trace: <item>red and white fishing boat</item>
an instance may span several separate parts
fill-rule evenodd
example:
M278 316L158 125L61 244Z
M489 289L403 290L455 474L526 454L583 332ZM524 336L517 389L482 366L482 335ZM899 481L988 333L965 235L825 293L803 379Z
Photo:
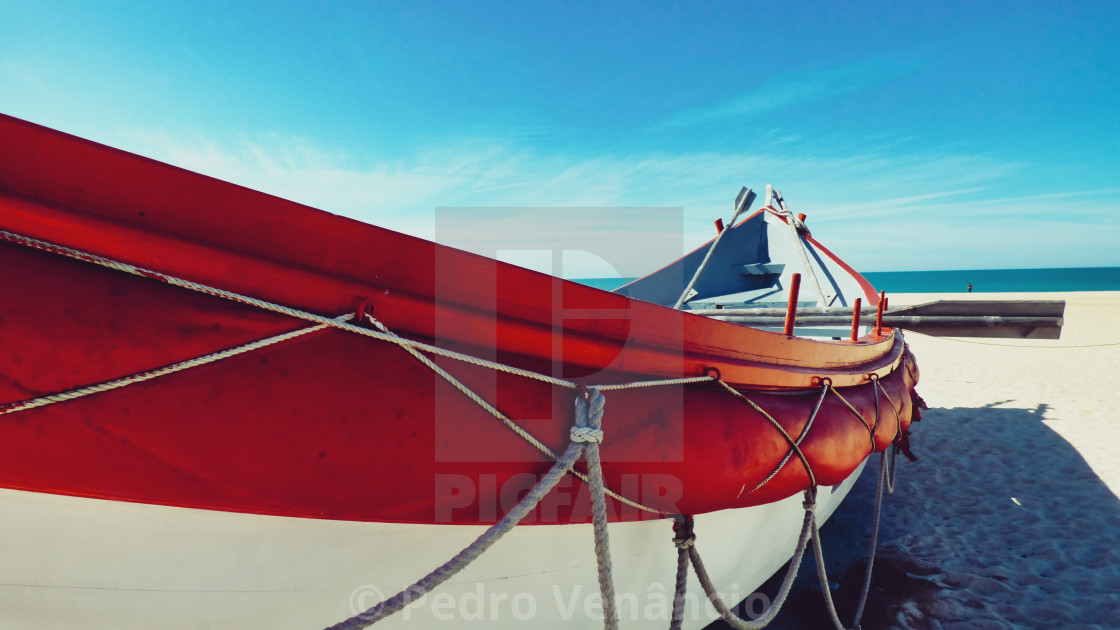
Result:
M786 331L783 314L791 303L810 315L876 309L881 297L865 280L815 240L777 197L687 257L611 293L357 222L8 117L0 119L0 505L0 626L50 628L322 627L352 617L415 582L465 548L517 506L571 444L574 404L596 390L605 397L600 454L618 615L626 627L664 627L669 621L679 551L672 544L674 518L689 515L712 582L732 605L747 596L792 557L804 518L801 492L817 485L817 521L829 518L870 456L906 436L918 370L898 330L875 326L873 314L850 326L825 323ZM567 621L581 627L603 626L588 477L599 467L580 461L515 527L466 568L380 623L384 626L518 627ZM702 627L715 615L690 577L683 626ZM745 192L736 206L743 212L754 195ZM592 425L578 439L599 439Z

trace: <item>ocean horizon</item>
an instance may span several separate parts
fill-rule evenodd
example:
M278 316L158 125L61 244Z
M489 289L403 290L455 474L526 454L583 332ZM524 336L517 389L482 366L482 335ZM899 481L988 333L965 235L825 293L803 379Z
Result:
M877 289L893 293L967 293L970 283L974 293L1037 292L1092 291L1120 291L1120 267L1091 267L1085 268L994 269L972 270L868 272L862 275ZM636 278L581 278L572 281L605 290L612 290L634 280Z

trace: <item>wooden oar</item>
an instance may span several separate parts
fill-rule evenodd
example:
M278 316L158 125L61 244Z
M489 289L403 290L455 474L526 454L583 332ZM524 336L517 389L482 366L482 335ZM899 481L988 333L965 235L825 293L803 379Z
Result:
M883 325L935 336L1006 338L1058 339L1064 322L1065 302L1060 300L985 300L981 301L944 300L890 309L883 315ZM786 309L770 308L737 308L733 309L709 309L690 311L695 314L743 325L782 328ZM804 308L796 310L798 328L848 326L852 320L852 309L838 308ZM875 309L861 309L862 314L873 314Z

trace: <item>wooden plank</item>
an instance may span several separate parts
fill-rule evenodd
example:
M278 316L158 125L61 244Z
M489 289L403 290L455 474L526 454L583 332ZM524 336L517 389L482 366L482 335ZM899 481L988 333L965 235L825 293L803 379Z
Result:
M962 316L975 315L1063 317L1066 302L1062 300L941 300L922 304L891 309L887 312L902 315L955 315Z
M759 263L744 265L740 265L740 273L742 274L755 276L760 275L779 275L784 271L785 263L772 263Z
M933 325L903 329L931 336L944 337L989 338L1020 339L1044 339L1055 340L1060 339L1061 326L981 326L977 327L957 326L949 326L945 327Z
M1061 325L1063 322L1061 317L1015 317L993 316L915 316L883 315L883 325L902 329L911 326L931 325L952 326L956 325L967 326L1034 325L1038 326L1053 325ZM799 325L838 325L851 323L851 316L821 315L808 315L798 310L797 321ZM785 318L768 315L754 315L752 316L713 316L712 319L742 323L752 323L757 322L762 326L774 321L782 322Z
M976 301L954 300L943 300L916 305L888 308L886 315L907 316L988 316L1015 317L1064 317L1065 302L1061 300L988 300ZM784 315L786 308L752 308L698 309L688 311L694 314L708 316L749 316ZM851 316L852 311L851 307L800 307L797 314ZM862 314L875 314L876 308L866 307L860 310Z
M923 316L883 315L884 326L923 333L935 336L1018 338L1057 339L1064 321L1062 317L990 316ZM785 318L771 315L724 315L711 318L754 327L782 327ZM825 315L803 315L799 312L797 321L799 328L851 325L851 316Z
M786 307L780 308L738 308L716 309L698 309L686 311L690 313L705 316L756 316L779 315L784 316L786 312ZM851 307L799 307L797 311L799 317L803 315L830 315L841 316L846 315L850 318L853 311ZM860 310L862 314L876 314L876 308L864 308Z

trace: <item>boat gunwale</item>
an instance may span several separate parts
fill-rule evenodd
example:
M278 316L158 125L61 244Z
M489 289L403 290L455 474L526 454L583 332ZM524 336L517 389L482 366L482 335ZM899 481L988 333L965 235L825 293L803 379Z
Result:
M883 376L897 367L902 355L901 336L887 329L882 337L866 336L856 342L804 338L722 322L603 291L329 213L297 203L0 114L0 136L41 141L33 146L21 141L0 156L0 205L6 209L0 228L207 284L226 279L223 273L241 265L270 270L275 276L330 279L334 292L356 295L383 293L393 297L378 316L400 334L420 339L433 338L435 332L408 325L415 313L436 302L458 317L500 321L500 326L554 336L562 330L593 353L626 343L632 356L609 367L609 373L651 377L696 376L713 367L731 384L764 389L809 388L825 376L839 386L865 383L872 374ZM407 282L436 271L436 262L401 279L367 264L360 253L381 241L391 247L448 258L462 274L488 270L527 285L558 281L565 296L594 307L580 310L626 311L630 320L624 338L589 323L556 326L553 310L519 300L517 295L480 295L468 288L435 297ZM178 260L207 251L220 260L196 266L221 267L208 274L161 263L160 248ZM479 344L479 338L442 339L465 349L473 348L516 358L525 349ZM267 234L248 234L223 223L233 207L244 211L237 224L253 226L253 219L268 219ZM336 298L333 305L274 299L284 288L270 285L271 294L254 296L319 311L343 308ZM870 283L813 239L815 245L873 293ZM224 289L252 294L252 278L242 269L239 280ZM129 187L127 181L153 182L163 194L145 201L145 186ZM211 208L195 208L186 192L219 199ZM309 246L302 237L322 226L330 227ZM392 314L392 303L411 305L401 317Z

